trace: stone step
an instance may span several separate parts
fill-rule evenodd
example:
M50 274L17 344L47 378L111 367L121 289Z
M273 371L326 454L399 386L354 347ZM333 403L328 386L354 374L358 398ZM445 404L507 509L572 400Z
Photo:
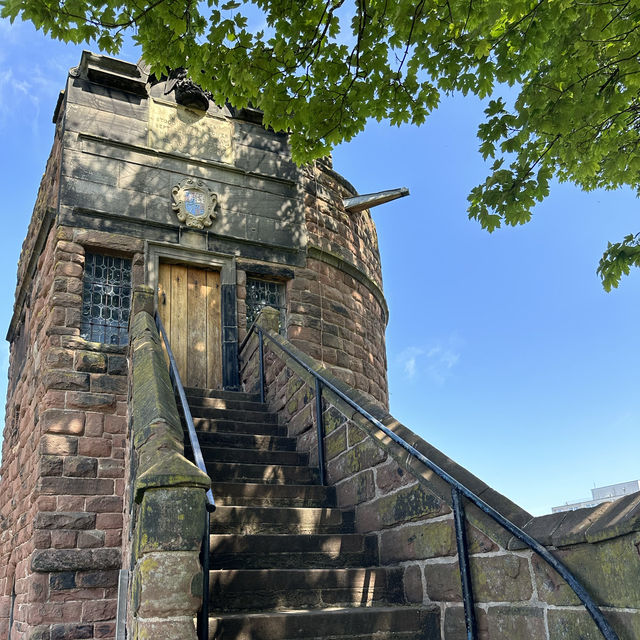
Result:
M217 389L202 389L190 387L185 387L185 392L188 397L195 397L218 398L235 401L260 402L260 395L256 393L248 393L236 391L229 391Z
M354 512L343 512L336 508L257 507L233 506L222 506L217 508L211 520L211 534L217 534L228 533L241 535L264 534L296 534L301 535L310 534L354 533Z
M213 419L193 416L195 429L206 433L232 433L279 436L287 436L287 431L286 427L270 423L258 422L245 422L223 418Z
M193 417L207 418L212 419L221 419L239 422L249 422L269 424L277 424L277 414L272 412L229 409L221 409L196 406L192 406L190 409ZM178 407L180 411L182 407Z
M335 488L316 485L294 485L251 483L237 483L213 482L212 489L217 505L236 506L278 506L301 507L336 507L336 497Z
M289 466L254 464L243 464L227 462L212 462L206 465L208 475L215 481L236 482L245 481L272 484L314 485L318 483L318 470L307 466Z
M206 432L198 431L197 435L201 446L226 448L249 449L267 451L296 451L296 438L256 434Z
M187 395L187 401L192 411L195 407L230 410L239 410L264 412L268 412L268 405L257 401L251 401L238 399L209 397L193 395ZM179 403L178 397L176 397L177 402Z
M440 612L438 606L401 607L339 608L317 610L225 615L210 618L209 631L209 640L440 640Z
M274 567L281 569L368 567L378 564L377 538L375 535L350 534L300 535L266 535L262 534L241 536L230 534L210 536L212 569L266 569Z
M212 446L208 446L206 442L200 442L202 453L206 464L217 462L230 462L242 464L256 464L271 465L294 466L304 466L308 464L309 455L306 453L299 453L295 451L278 451L230 448L223 448ZM185 443L185 455L190 458L191 452L191 446Z
M396 568L371 567L367 568L292 569L236 570L212 570L210 578L210 599L212 611L269 610L312 608L321 608L329 606L367 607L377 604L400 604L404 602L402 577L404 569Z

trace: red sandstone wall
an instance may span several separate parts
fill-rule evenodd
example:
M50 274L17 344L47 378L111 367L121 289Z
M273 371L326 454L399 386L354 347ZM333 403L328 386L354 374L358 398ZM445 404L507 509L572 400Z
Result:
M85 248L115 247L113 235L54 226L39 261L31 291L30 332L24 368L7 405L7 416L11 417L20 406L20 423L5 432L0 500L3 506L0 539L0 637L6 637L12 590L15 578L14 638L41 637L79 637L114 638L115 631L117 575L120 565L125 487L125 453L127 426L127 365L126 348L87 342L79 337ZM134 283L142 280L142 241L119 238L116 246L134 259ZM10 377L15 376L19 365L12 351Z
M349 185L323 163L318 163L315 167L307 169L302 181L308 237L308 255L305 267L293 268L294 278L287 281L286 295L287 307L287 337L303 351L325 364L338 377L354 388L365 392L384 404L388 405L387 365L385 339L387 311L382 294L381 268L376 231L369 212L349 213L344 210L342 199L355 195ZM247 273L239 262L237 279L238 319L241 340L245 334L246 319L245 286Z

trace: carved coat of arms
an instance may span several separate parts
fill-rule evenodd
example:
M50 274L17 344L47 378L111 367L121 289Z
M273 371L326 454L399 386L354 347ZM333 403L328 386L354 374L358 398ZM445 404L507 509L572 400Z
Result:
M172 207L175 212L179 221L184 223L189 227L200 229L211 226L212 222L216 217L217 194L210 189L202 180L194 178L186 178L172 188L172 196L173 200Z

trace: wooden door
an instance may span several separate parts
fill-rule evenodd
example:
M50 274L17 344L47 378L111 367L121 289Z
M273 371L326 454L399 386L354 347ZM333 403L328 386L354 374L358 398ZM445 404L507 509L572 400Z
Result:
M222 380L221 315L220 308L220 273L191 266L161 263L159 267L158 292L158 309L174 355L184 387L211 388L220 388Z

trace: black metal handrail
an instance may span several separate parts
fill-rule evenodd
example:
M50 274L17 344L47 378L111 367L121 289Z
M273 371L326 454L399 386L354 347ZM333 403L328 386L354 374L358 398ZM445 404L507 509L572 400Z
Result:
M155 322L164 342L170 363L170 376L174 389L178 393L183 410L189 438L196 466L203 472L208 475L191 413L176 362L166 333L158 312L155 313ZM210 515L216 509L212 490L208 489L206 493L205 526L201 550L201 562L203 570L203 600L197 621L197 633L199 640L208 640L209 634L208 630L209 616L209 590L210 548L209 538L210 534Z
M477 640L477 630L467 542L466 538L464 506L461 497L465 497L515 537L536 553L566 581L588 611L605 640L619 640L618 636L612 628L598 607L582 585L562 562L554 556L541 544L497 511L469 489L391 430L271 335L254 322L240 346L239 355L243 350L253 332L257 332L259 341L259 370L261 398L265 396L265 385L263 343L265 337L316 379L316 415L318 431L319 465L324 466L321 405L322 397L322 388L326 387L381 431L427 467L451 487L455 529L464 605L467 640ZM320 469L320 478L324 479L324 469Z

